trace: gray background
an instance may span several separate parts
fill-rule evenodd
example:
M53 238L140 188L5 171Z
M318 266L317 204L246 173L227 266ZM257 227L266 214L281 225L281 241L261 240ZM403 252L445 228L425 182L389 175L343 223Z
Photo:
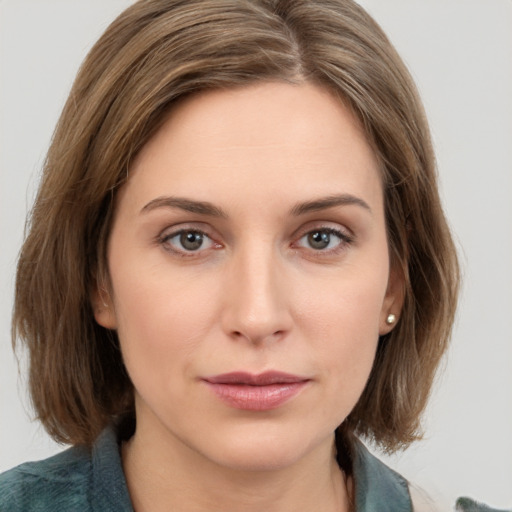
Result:
M425 418L426 439L387 461L410 479L427 489L438 504L448 507L458 495L472 495L497 507L512 507L512 39L512 1L506 0L365 0L361 2L382 25L409 66L419 86L431 124L438 157L443 201L458 241L465 277L463 293L451 350ZM0 421L0 471L26 460L44 457L61 449L50 441L42 429L32 421L24 384L10 349L10 318L16 256L22 240L25 214L32 201L43 159L55 124L75 74L88 49L115 16L132 2L125 0L0 0Z

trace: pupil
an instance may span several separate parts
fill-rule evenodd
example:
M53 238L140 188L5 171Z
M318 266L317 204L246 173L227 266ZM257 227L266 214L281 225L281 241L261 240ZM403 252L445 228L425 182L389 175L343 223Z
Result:
M183 247L188 250L195 250L200 248L203 242L203 238L202 234L195 232L183 232L180 237L180 241Z
M317 231L312 233L308 235L308 240L311 247L317 249L323 249L329 245L330 239L330 234L326 232Z

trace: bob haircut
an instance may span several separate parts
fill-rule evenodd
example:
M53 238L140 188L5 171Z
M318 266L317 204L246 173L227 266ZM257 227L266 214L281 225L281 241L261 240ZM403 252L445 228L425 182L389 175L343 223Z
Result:
M353 0L140 0L123 12L96 43L82 65L54 133L18 265L13 326L13 345L18 338L28 349L30 360L29 387L37 416L55 441L90 445L104 427L123 417L134 417L133 387L124 367L116 333L99 326L93 318L92 293L109 284L106 251L117 191L129 177L131 161L167 118L178 100L205 90L233 88L264 81L311 82L330 90L357 116L378 159L382 176L389 249L393 268L404 276L404 303L397 326L379 341L376 357L366 388L352 412L337 432L338 447L347 448L351 434L360 434L390 452L402 448L421 436L420 417L424 410L437 368L446 349L455 312L459 275L456 253L438 195L435 161L424 111L408 71L378 24Z

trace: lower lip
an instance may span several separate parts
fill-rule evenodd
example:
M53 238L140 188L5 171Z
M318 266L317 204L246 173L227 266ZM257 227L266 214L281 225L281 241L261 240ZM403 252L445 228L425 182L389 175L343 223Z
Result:
M231 407L244 410L258 411L262 411L275 409L283 405L298 394L306 385L308 381L304 381L289 383L278 383L267 385L258 386L238 384L227 384L211 383L206 381L210 389L215 393L218 398Z

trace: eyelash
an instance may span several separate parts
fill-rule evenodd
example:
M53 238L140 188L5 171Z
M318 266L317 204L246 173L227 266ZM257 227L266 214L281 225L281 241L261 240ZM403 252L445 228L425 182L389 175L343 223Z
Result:
M316 249L309 247L315 255L322 256L326 256L335 255L344 250L354 242L354 238L346 232L332 227L320 226L308 230L302 234L298 240L299 241L311 235L319 233L330 235L333 235L339 239L339 243L334 248L326 249ZM294 243L296 246L297 242Z
M221 244L213 240L204 230L196 228L183 228L169 233L165 233L159 236L157 242L164 247L164 249L183 258L198 257L205 249L201 250L195 250L179 249L173 246L171 240L177 237L180 237L185 234L194 234L199 235L204 239L208 240L213 247L210 248L217 249L223 248ZM202 244L197 248L201 249Z
M203 230L196 228L183 228L176 231L160 235L157 239L158 244L162 245L166 251L170 252L184 258L198 257L205 251L209 249L217 250L223 247L222 244L218 243ZM343 231L332 227L319 226L304 232L292 245L294 248L303 248L307 250L311 250L313 254L320 257L324 256L335 255L344 250L354 242L354 237ZM329 235L333 235L339 239L339 243L334 248L326 249L315 249L311 247L301 247L298 243L304 238L317 233L320 233ZM201 236L203 240L208 240L212 247L203 248L201 243L197 250L188 250L184 248L180 249L176 248L170 241L176 237L180 237L185 234L193 234Z

